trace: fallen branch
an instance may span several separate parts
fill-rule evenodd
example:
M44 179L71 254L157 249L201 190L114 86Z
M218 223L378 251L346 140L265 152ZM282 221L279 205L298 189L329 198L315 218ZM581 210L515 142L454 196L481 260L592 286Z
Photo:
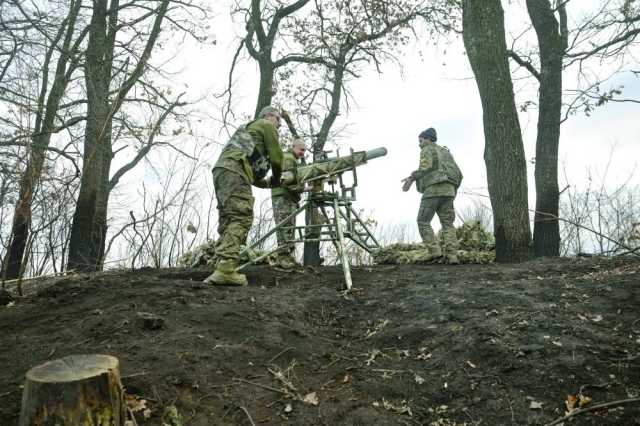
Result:
M282 372L277 372L269 368L267 370L291 392L286 392L286 394L290 395L301 401L303 400L302 396L299 394L297 389L290 381L286 380Z
M564 416L552 422L545 425L546 426L554 426L562 423L566 420L572 417L588 412L603 408L607 408L636 402L640 402L640 398L632 398L630 399L618 400L592 406L587 408L575 410Z
M45 278L50 278L60 276L78 275L74 270L70 270L68 271L63 271L55 273L37 276L26 278L20 278L8 280L2 280L3 285L8 284L17 283L18 281L23 282L35 280Z
M13 390L0 394L0 398L7 396L17 391L17 390L13 389L15 390Z
M268 361L267 364L271 364L272 363L278 358L285 353L295 348L292 347L288 347L277 354Z
M289 396L289 393L269 386L239 378L233 378L234 381L243 383L248 384L259 387L278 393L288 396Z
M245 413L252 426L256 426L250 414L247 409L243 406L238 407Z

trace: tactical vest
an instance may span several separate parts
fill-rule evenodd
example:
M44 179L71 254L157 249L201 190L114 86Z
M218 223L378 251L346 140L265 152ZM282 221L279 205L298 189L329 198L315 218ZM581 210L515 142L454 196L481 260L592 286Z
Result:
M455 186L456 190L460 186L463 176L459 168L450 152L446 147L434 144L430 146L422 148L431 151L433 164L427 173L421 178L417 180L416 185L418 191L422 193L430 186L439 183L447 182ZM430 155L428 152L420 155Z
M252 169L255 181L263 179L270 169L270 162L264 151L264 147L258 144L247 130L248 126L254 122L251 122L244 125L241 125L233 134L227 145L241 150L248 159Z

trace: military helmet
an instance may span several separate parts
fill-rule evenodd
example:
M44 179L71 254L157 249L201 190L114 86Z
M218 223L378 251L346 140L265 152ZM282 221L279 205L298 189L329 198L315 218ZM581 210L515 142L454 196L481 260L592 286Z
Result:
M419 138L422 139L428 139L434 142L438 141L437 140L437 133L435 129L431 127L430 127L419 134Z

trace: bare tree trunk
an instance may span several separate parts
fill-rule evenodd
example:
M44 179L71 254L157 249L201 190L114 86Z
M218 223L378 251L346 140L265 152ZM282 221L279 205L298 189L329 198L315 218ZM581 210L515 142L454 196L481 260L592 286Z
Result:
M118 0L114 1L109 13L107 9L107 0L94 0L86 55L85 76L87 92L87 116L83 160L83 168L80 189L73 221L69 249L68 268L80 271L95 271L100 270L106 235L106 222L110 165L113 154L111 144L112 115L110 114L109 93L115 35L115 27L109 29L108 22L113 25L117 24Z
M489 0L483 1L463 0L463 37L470 63L474 73L482 102L485 139L485 150L484 155L488 180L488 187L494 218L494 232L496 240L496 258L498 262L517 262L527 260L531 255L531 237L528 212L526 163L520 127L515 104L504 33L504 15L500 0Z
M259 113L261 109L271 104L274 93L273 81L275 68L273 63L270 59L270 50L269 53L269 58L260 60L259 62L260 78L258 96L254 118L258 118Z
M50 143L52 133L55 127L54 122L58 113L59 106L76 64L76 59L72 58L82 37L71 46L77 17L83 0L76 0L71 2L68 16L61 25L55 41L51 46L45 57L42 73L42 89L39 99L31 151L25 171L21 176L19 198L15 208L11 234L11 242L7 252L3 274L5 279L15 279L20 275L20 271L25 269L22 264L31 224L33 196L42 174L45 160L45 153ZM57 43L64 35L64 39L57 62L54 78L48 97L46 95L49 67L51 58L54 52L58 48ZM71 60L70 69L66 68Z
M70 238L68 268L83 271L96 271L102 269L107 227L107 211L110 192L123 174L135 166L151 147L143 148L133 160L118 171L110 181L109 174L113 157L112 144L112 118L119 111L127 94L144 72L161 29L161 25L168 8L169 0L161 0L144 49L136 66L118 89L114 100L110 101L109 94L116 34L120 26L118 20L119 0L112 0L107 9L107 0L94 0L94 4L86 56L85 75L88 102L85 135L83 173Z
M527 0L528 12L536 32L539 46L541 66L539 76L539 108L536 145L535 180L536 190L536 209L534 225L534 251L536 256L560 256L560 234L558 216L559 210L558 162L562 101L562 74L563 58L566 47L566 26L561 30L549 0ZM561 21L566 22L564 4L560 7Z
M344 72L346 65L346 53L344 49L336 62L332 81L331 98L331 104L327 115L324 119L316 140L313 145L313 160L314 162L319 160L329 136L329 133L339 114L343 86ZM319 266L321 262L319 241L309 241L304 244L303 262L305 266ZM305 213L306 224L317 225L321 223L322 218L318 210L310 207ZM312 240L319 238L319 228L312 228L312 231L306 236Z

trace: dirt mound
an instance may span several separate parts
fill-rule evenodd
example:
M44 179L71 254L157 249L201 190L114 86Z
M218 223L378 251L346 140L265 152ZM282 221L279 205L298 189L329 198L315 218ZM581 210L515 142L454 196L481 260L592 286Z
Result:
M206 269L143 270L63 277L30 284L30 294L0 309L0 364L0 425L17 424L24 372L47 359L82 353L107 353L120 358L124 382L139 425L248 425L253 424L384 425L408 424L451 425L546 424L564 415L568 405L591 407L610 401L633 400L576 416L575 425L640 425L640 385L638 304L640 300L640 261L636 258L598 259L548 259L517 265L468 265L449 267L441 265L364 267L353 270L354 292L340 293L342 275L340 267L285 272L268 266L250 268L248 288L215 288L199 282L211 272Z

